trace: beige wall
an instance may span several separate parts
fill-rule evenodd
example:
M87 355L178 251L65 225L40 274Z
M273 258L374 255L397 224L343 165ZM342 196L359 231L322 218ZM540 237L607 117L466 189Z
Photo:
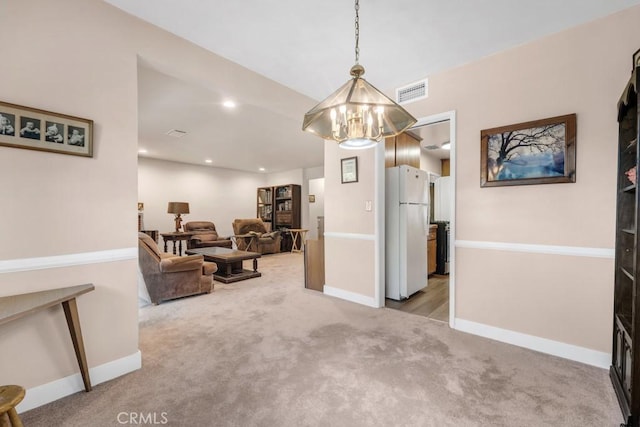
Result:
M630 74L632 53L637 50L640 37L640 7L635 7L614 15L481 60L443 73L430 76L430 98L410 105L410 111L416 118L454 109L457 113L456 238L482 246L486 241L543 245L562 246L611 249L614 244L616 143L617 139L616 102ZM603 352L610 352L613 280L613 260L547 254L505 253L480 247L480 249L456 249L456 317L496 327L568 343ZM577 182L573 184L480 188L480 130L569 113L577 113Z
M376 229L375 205L376 199L376 158L374 149L358 150L346 150L339 148L335 142L327 141L325 145L325 197L324 201L325 219L325 282L327 287L346 292L346 299L358 300L361 295L371 306L376 295L376 278L377 258L375 241ZM358 182L341 184L341 159L357 156ZM371 201L372 211L365 211L365 201Z
M0 198L5 207L0 214L0 229L4 243L0 249L0 259L7 261L0 277L0 294L6 295L92 282L97 290L79 298L78 303L89 368L137 354L138 347L135 215L137 122L136 57L125 29L132 20L102 3L69 0L64 2L4 0L0 7L0 37L7 60L0 70L2 85L2 101L93 119L95 123L94 158L87 158L10 148L0 146ZM78 370L62 311L59 307L17 321L0 329L0 375L3 383L17 383L29 388L75 374ZM106 258L111 250L130 250L129 259L117 261L22 272L9 272L21 261L32 258L66 255L72 264L77 263L86 252L102 252Z
M421 148L420 165L420 169L441 175L442 171L441 160L431 155L425 150Z
M190 206L190 213L183 216L183 223L190 221L213 221L220 236L228 236L233 234L232 223L236 218L254 218L256 214L256 188L267 185L265 175L257 173L250 173L232 170L152 159L140 158L138 165L138 193L139 201L144 203L144 228L159 230L160 232L173 231L175 227L174 216L167 213L167 202L172 201L187 201Z
M239 78L260 89L253 92L263 101L269 100L288 116L309 110L314 101L130 16L98 0L67 0L60 2L41 0L1 0L0 35L6 60L0 70L2 101L93 119L95 141L94 158L86 158L0 147L0 199L11 208L3 210L0 228L5 243L0 249L0 259L9 260L0 271L0 296L91 281L97 290L80 298L79 306L90 367L135 355L138 351L136 247L137 157L137 66L139 58L169 74L205 87ZM17 383L30 388L77 373L71 346L56 342L69 339L60 310L53 309L0 329L0 346L14 350L0 352L0 375L5 383ZM124 251L130 255L123 260L24 272L10 273L12 267L32 258L69 255L71 262L79 263L88 252L98 252L107 260L111 251ZM287 103L281 102L284 90Z

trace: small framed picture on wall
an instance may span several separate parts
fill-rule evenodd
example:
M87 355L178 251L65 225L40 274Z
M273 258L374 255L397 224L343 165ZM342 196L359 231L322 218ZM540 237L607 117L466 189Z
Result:
M351 157L347 158L341 159L341 181L344 185L344 183L353 183L358 182L358 178L357 157Z

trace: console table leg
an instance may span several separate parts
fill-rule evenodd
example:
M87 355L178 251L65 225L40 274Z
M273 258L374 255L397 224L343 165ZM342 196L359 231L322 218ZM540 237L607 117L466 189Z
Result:
M71 337L83 380L86 392L91 391L91 385L86 357L77 308L76 299L74 298L63 302L62 304Z
M257 272L258 263L257 258L254 258L253 261L253 271L256 272Z

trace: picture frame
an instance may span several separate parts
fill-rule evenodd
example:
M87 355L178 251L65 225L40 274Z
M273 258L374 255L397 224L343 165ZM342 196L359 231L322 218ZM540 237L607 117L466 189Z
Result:
M353 183L358 182L358 176L357 157L350 157L341 159L341 183Z
M565 115L494 128L481 131L481 160L480 183L481 187L490 187L558 183L576 183L576 135L577 121L576 114Z
M17 105L0 101L0 146L43 151L80 156L93 157L93 120Z

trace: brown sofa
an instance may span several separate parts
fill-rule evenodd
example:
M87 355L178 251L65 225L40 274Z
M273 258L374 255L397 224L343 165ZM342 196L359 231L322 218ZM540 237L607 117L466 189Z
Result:
M237 246L239 250L243 250L265 254L279 253L282 239L280 231L267 232L266 227L262 220L258 218L250 219L236 219L232 224L236 239Z
M191 295L210 293L213 289L213 273L217 271L217 267L215 263L204 262L203 257L199 255L185 256L179 256L159 251L157 244L147 234L138 232L139 264L152 304L158 304L163 301Z
M187 243L187 248L216 247L232 248L232 241L228 238L221 238L217 232L214 223L206 221L192 221L184 224L184 231L195 233Z

